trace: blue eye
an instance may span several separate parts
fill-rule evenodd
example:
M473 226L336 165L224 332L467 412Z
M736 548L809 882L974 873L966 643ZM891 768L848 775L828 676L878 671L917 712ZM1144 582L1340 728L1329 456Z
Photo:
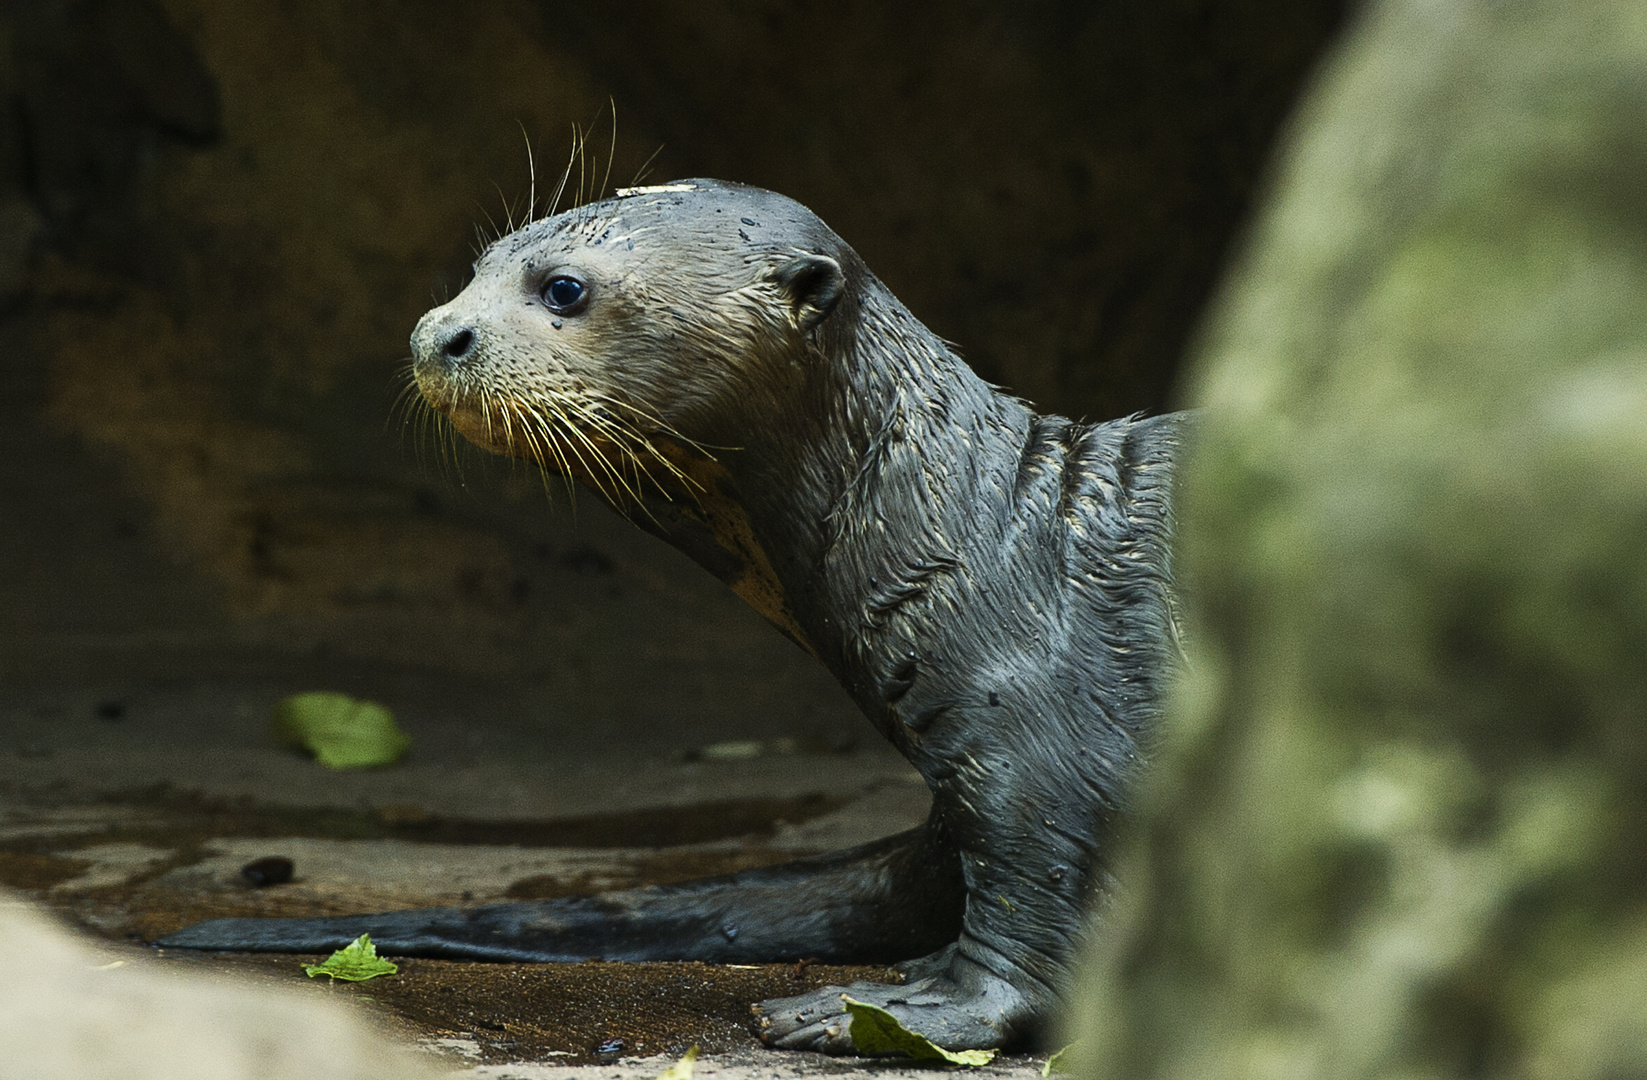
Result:
M543 288L542 297L546 305L552 310L562 314L569 313L581 305L587 296L586 286L575 278L567 276L557 276L550 279Z

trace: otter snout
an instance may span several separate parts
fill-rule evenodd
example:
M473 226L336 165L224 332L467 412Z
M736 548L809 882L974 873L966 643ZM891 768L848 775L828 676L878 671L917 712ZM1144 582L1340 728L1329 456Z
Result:
M427 366L443 369L473 352L477 342L476 329L443 307L430 311L419 321L411 336L410 343L416 366L420 372Z
M479 340L476 327L450 310L449 305L427 312L414 329L410 341L414 361L413 374L421 393L430 404L444 413L451 407L453 386L452 378L458 365L477 351Z

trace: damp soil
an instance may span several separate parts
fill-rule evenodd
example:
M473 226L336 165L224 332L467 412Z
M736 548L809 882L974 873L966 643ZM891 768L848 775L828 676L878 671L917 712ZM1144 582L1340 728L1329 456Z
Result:
M17 830L0 843L0 883L46 904L69 920L107 938L144 943L203 918L322 916L361 911L360 900L346 889L301 892L300 881L258 887L251 881L197 884L169 872L201 861L224 839L309 837L322 840L390 840L462 845L612 849L599 874L528 875L507 886L503 898L537 899L728 873L794 857L796 852L761 843L784 823L798 824L834 810L840 801L819 795L739 800L546 820L493 822L436 817L409 807L363 810L340 808L301 809L208 799L167 788L107 798L97 812L75 826ZM396 957L399 973L362 984L312 984L301 968L323 956L203 953L172 949L153 951L165 963L295 982L368 1002L406 1035L484 1065L544 1059L566 1065L612 1063L625 1058L681 1053L694 1044L712 1054L759 1048L750 1007L759 1001L857 981L897 981L888 967L797 964L715 966L697 963L501 964ZM98 855L119 844L140 848L156 856L113 882L97 877ZM706 850L692 845L736 841Z
M792 797L728 799L675 807L656 807L537 820L484 820L434 815L416 805L392 805L371 809L339 807L308 808L261 804L249 799L216 799L162 785L142 792L107 795L100 805L130 813L112 813L78 836L21 837L0 842L0 850L38 850L41 844L55 851L74 845L120 841L181 848L211 837L306 837L337 840L400 840L429 843L581 849L670 848L737 838L768 838L784 825L802 824L840 809L847 800L817 792Z
M0 886L26 891L47 889L79 876L94 864L89 860L23 851L0 850Z
M151 942L199 921L227 917L288 918L337 916L414 906L419 902L383 902L381 892L356 893L343 888L322 896L281 887L179 888L164 875L193 861L192 853L157 861L122 884L82 890L49 889L81 872L89 864L84 860L0 851L0 882L34 896L73 920L106 936L140 942ZM646 885L660 885L768 866L795 857L795 853L779 849L753 848L719 852L625 853L600 873L567 876L533 875L514 882L499 896L474 899L475 904L515 900L550 899Z
M610 1063L622 1058L680 1054L695 1044L709 1055L759 1047L751 1007L754 1002L857 981L897 982L897 974L884 967L806 964L742 965L667 963L493 964L413 958L397 960L399 973L358 984L334 983L327 991L366 1001L423 1040L464 1040L480 1064L546 1059L566 1065ZM238 954L200 954L164 949L165 959L222 970L244 970L307 983L301 966L318 962L321 957Z
M195 865L212 853L212 841L228 838L306 838L349 841L389 840L448 845L612 851L596 872L526 875L510 883L498 899L545 899L733 873L785 861L806 853L763 845L781 826L802 824L838 809L845 800L817 793L788 798L730 799L671 808L650 808L540 820L489 821L435 816L415 806L390 806L367 810L334 807L298 808L208 798L162 786L146 792L106 797L100 814L76 828L53 827L31 836L25 829L0 841L0 885L32 894L109 934L148 941L201 919L236 916L295 917L346 914L361 910L358 901L346 891L326 896L243 881L229 887L179 888L166 877L171 871ZM157 856L113 884L75 890L72 882L94 864L74 853L113 844L133 845L153 850ZM735 840L733 847L693 847Z

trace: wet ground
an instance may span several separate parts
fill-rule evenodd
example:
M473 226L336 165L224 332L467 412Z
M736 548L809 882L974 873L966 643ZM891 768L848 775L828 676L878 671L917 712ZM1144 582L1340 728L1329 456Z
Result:
M593 962L574 965L479 964L414 958L401 960L398 975L362 984L340 983L327 991L377 1003L401 1021L404 1032L457 1056L483 1064L549 1061L559 1065L612 1064L629 1057L679 1056L694 1044L709 1056L756 1049L749 1025L749 1002L857 979L885 981L892 976L884 969L815 965L730 966L697 964L620 964ZM316 963L314 958L243 956L203 960L196 956L178 961L271 972L287 978L297 962Z
M85 930L165 963L291 983L372 1004L391 1031L483 1076L536 1076L495 1066L611 1066L621 1075L653 1075L663 1064L644 1060L701 1047L706 1068L776 1075L847 1067L824 1059L764 1050L753 1034L749 1003L832 984L895 978L887 968L815 964L734 965L585 963L564 965L490 964L401 957L399 973L362 984L311 982L301 970L322 956L223 954L151 949L146 943L190 922L213 917L330 915L436 903L464 905L567 895L735 871L820 851L918 822L925 812L925 790L900 772L901 761L885 756L792 753L722 760L631 762L630 787L609 783L605 797L642 788L657 795L765 788L765 794L540 818L465 818L434 814L415 804L298 807L182 789L174 783L87 796L77 781L35 787L31 798L14 792L0 811L0 884L34 899ZM292 879L262 885L244 867L289 864ZM26 759L36 769L75 756L66 750ZM294 767L320 768L294 756Z
M0 402L0 799L0 883L134 956L155 954L144 942L198 919L235 915L319 915L559 896L723 873L859 843L919 824L929 806L924 784L854 711L829 676L695 567L597 506L572 516L536 506L522 544L548 553L523 609L531 619L514 644L453 626L475 653L507 647L544 662L464 671L404 659L437 644L407 637L383 651L364 633L352 645L322 623L229 610L208 578L175 556L123 489L113 467L43 425L13 398ZM369 1003L390 1029L474 1077L655 1076L670 1057L698 1044L701 1077L783 1076L862 1069L894 1075L899 1067L764 1050L753 1036L749 1003L853 979L886 979L885 968L592 963L551 966L405 960L398 975L354 986L307 980L300 967L318 957L217 955L165 950L163 964L226 971ZM394 768L334 773L271 738L270 713L288 693L336 689L389 704L414 745ZM269 857L291 860L292 880L257 887L241 868ZM1021 1057L987 1071L1026 1073L1036 1063Z
M414 803L302 807L183 789L174 782L86 796L78 781L34 787L32 797L13 794L0 811L0 881L98 935L152 956L147 942L194 921L213 917L330 915L429 904L475 905L673 881L770 864L916 823L924 812L925 792L899 773L896 758L792 753L727 760L634 762L626 772L635 787L607 784L606 802L645 789L664 802L672 794L766 788L765 794L538 818L471 818L435 814ZM797 1056L763 1051L752 1033L749 1003L830 984L893 978L887 968L796 965L615 964L525 965L401 959L398 974L362 984L311 983L300 969L321 956L217 954L159 950L166 963L282 980L373 1003L394 1031L460 1064L608 1065L701 1047L708 1059L774 1057L776 1069L800 1068ZM27 759L37 769L76 756L65 750ZM308 770L320 767L294 756L289 764ZM776 793L779 780L796 787L792 794Z

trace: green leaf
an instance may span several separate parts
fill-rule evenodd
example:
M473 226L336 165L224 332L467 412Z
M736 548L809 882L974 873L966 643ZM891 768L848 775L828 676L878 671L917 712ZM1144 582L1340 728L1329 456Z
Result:
M974 1067L988 1064L997 1053L997 1049L950 1051L937 1046L925 1037L907 1029L888 1011L877 1006L852 999L843 994L842 999L851 1018L849 1032L856 1050L864 1055L903 1054L916 1059L933 1059Z
M1041 1072L1042 1078L1047 1078L1056 1073L1066 1073L1071 1071L1071 1063L1067 1055L1075 1044L1071 1043L1054 1052L1043 1065Z
M379 957L368 933L362 935L345 948L336 951L325 961L318 965L303 965L307 975L312 978L325 974L333 979L357 982L398 972L398 965Z
M698 1045L693 1045L678 1061L660 1074L655 1080L692 1080L695 1061L699 1053Z
M312 752L321 765L335 769L358 768L388 765L398 760L410 746L411 739L397 727L390 711L380 704L355 699L343 694L326 692L308 692L287 697L276 709L272 726L275 737L287 745Z

